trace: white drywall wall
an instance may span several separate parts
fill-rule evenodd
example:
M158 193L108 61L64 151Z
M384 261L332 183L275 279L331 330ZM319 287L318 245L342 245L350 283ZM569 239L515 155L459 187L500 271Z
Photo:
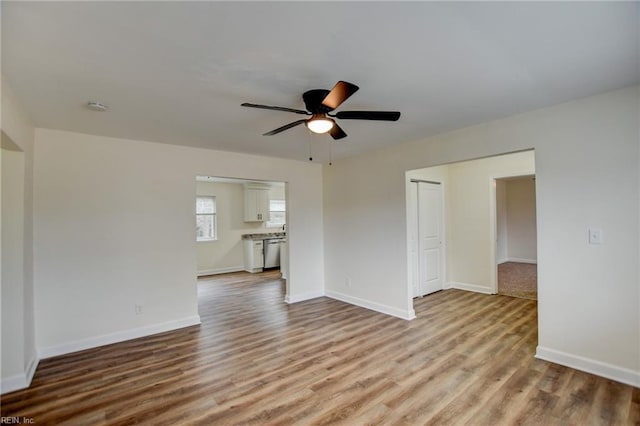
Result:
M51 355L142 334L159 328L192 323L198 314L196 300L196 246L194 231L195 176L219 176L288 182L290 269L288 284L289 300L299 300L319 295L323 293L322 170L318 164L137 141L101 137L39 128L36 132L35 181L35 273L37 316L37 344L43 354ZM142 305L143 313L136 316L134 304Z
M2 357L0 371L1 388L3 393L28 386L38 364L35 342L35 318L33 272L33 179L34 127L30 119L19 103L5 80L0 77L1 93L1 117L2 147L15 152L7 152L3 148L2 163L2 212L10 212L9 224L2 217L2 280L0 293L2 301L2 335L0 340ZM5 239L5 231L12 235ZM12 271L5 274L5 269Z
M24 342L24 207L24 153L2 149L1 167L2 177L1 197L2 255L1 271L2 289L2 319L1 323L2 343L2 373L8 377L23 374L25 365Z
M514 261L535 263L537 259L536 228L536 207L535 180L531 177L511 180L506 181L507 224L508 248L508 252L507 256L509 260Z
M412 309L407 282L407 230L405 204L406 171L430 166L535 148L538 226L539 316L539 354L546 348L556 354L565 354L565 364L584 358L592 370L605 366L617 372L626 371L637 379L640 371L640 349L638 261L639 210L638 149L639 88L635 86L451 132L424 140L398 145L357 157L336 162L324 172L326 288L365 301L371 306L381 305L407 313ZM588 245L587 228L596 226L604 230L605 244L598 246ZM350 278L351 287L344 284L346 276Z

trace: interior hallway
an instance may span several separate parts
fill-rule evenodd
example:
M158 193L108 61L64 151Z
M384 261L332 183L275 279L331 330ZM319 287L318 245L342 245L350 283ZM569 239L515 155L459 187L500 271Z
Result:
M537 264L513 262L506 262L498 265L498 294L528 299L537 300Z

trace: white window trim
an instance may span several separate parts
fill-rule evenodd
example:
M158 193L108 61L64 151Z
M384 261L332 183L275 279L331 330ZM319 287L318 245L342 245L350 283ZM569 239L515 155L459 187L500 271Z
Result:
M269 201L281 201L285 203L285 211L284 209L285 215L285 222L281 223L279 223L267 221L265 226L268 228L282 228L286 223L286 209L287 211L286 204L286 200L278 199L274 199ZM271 216L271 207L269 204L269 220Z
M209 198L213 199L214 206L215 212L213 213L197 213L195 214L196 218L199 216L213 216L213 223L214 237L200 237L196 236L196 243L205 242L218 241L217 213L217 206L216 201L217 201L215 196L207 195L196 195L196 199L199 198Z

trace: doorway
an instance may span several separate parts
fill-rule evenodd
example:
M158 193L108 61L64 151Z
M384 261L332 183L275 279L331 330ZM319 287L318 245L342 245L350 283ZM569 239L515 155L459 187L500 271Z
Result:
M285 297L288 293L288 252L286 220L288 216L287 201L287 186L285 182L253 180L202 175L196 177L196 264L198 277L215 277L245 271L256 276L265 271L275 272L286 284Z
M494 184L495 189L496 269L497 283L495 291L499 294L514 297L537 300L537 255L536 202L535 175L496 178Z
M487 294L497 294L497 278L496 207L496 179L521 178L527 177L531 180L535 174L535 152L530 150L507 154L411 170L407 171L405 175L406 188L407 236L407 294L409 307L414 303L414 298L424 291L419 284L420 280L419 232L417 224L418 218L418 193L416 181L426 181L439 184L442 192L441 202L442 226L441 237L440 270L435 269L442 278L442 289L456 289Z

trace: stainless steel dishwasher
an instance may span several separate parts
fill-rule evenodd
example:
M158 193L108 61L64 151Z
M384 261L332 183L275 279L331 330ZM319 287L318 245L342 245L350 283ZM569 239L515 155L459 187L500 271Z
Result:
M264 239L264 269L272 268L280 267L280 245L287 240L284 238L275 238L271 239Z

